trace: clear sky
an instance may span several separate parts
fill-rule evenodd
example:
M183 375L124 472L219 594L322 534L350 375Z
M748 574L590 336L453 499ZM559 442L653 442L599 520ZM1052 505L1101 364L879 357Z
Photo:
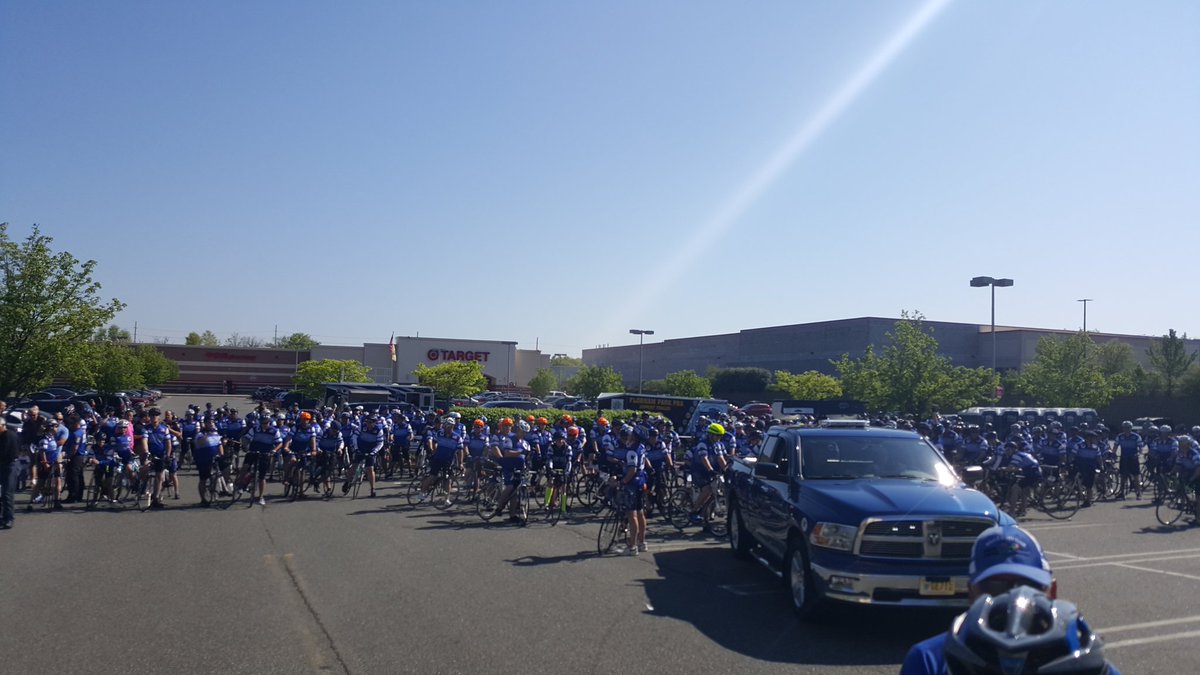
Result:
M646 1L356 2L14 1L0 3L0 218L21 238L35 222L78 257L95 259L104 294L128 303L117 324L178 341L190 330L258 335L306 332L329 344L356 344L401 335L518 340L521 347L576 355L585 347L636 342L628 328L655 329L655 340L917 309L933 320L988 322L989 291L967 286L973 275L1012 276L1017 285L996 292L999 324L1078 329L1086 296L1089 329L1159 335L1171 327L1200 337L1194 304L1200 243L1200 2L1182 1Z

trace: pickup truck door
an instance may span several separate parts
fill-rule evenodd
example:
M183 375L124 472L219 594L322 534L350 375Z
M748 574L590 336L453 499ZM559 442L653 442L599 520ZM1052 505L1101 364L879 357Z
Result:
M739 492L742 515L747 530L756 536L761 527L764 512L767 507L766 494L764 490L768 489L757 476L757 461L769 461L769 452L776 442L776 436L768 436L760 448L754 464L750 464L749 476L745 476L745 484Z
M770 451L769 462L777 466L778 470L768 475L756 476L756 486L761 506L756 532L760 543L775 559L781 559L785 553L791 516L792 489L795 463L795 449L792 439L786 435L775 436L775 441L770 448L763 448Z

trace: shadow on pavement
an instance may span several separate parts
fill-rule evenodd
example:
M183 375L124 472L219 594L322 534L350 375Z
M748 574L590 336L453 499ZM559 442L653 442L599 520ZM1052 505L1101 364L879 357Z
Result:
M532 555L524 556L506 561L517 567L528 567L548 565L562 563L578 563L597 556L594 550L585 550L575 554L555 556L540 556Z
M755 563L734 560L726 548L704 548L654 553L659 578L644 581L649 614L687 622L723 648L761 660L808 665L874 665L899 664L912 644L948 629L955 612L940 610L877 608L833 604L822 610L819 618L801 623L794 615L780 581Z

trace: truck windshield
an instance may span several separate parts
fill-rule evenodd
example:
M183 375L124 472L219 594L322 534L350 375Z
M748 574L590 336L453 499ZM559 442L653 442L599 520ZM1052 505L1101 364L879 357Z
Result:
M954 473L931 446L917 438L891 438L838 436L838 437L801 439L802 476L806 479L827 479L892 478L939 482L948 486L958 483Z

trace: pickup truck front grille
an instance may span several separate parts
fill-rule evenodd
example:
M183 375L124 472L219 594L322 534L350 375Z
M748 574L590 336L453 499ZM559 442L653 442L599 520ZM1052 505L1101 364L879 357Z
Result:
M995 524L989 519L951 518L931 518L925 519L908 517L901 519L873 519L866 521L862 527L856 554L864 557L883 558L961 560L969 559L974 540L980 532Z

